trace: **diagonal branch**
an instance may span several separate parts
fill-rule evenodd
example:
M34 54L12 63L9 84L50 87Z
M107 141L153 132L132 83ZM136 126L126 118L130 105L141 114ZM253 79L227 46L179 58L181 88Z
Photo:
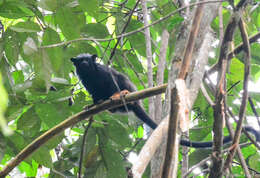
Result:
M222 128L224 123L225 111L224 101L225 95L224 87L226 82L225 77L227 66L228 53L230 44L232 42L235 30L240 19L240 11L235 11L230 20L226 28L221 46L219 59L217 64L218 66L218 75L215 96L215 106L213 107L214 111L214 115L213 132L214 132L213 145L212 160L213 164L210 170L210 174L209 177L222 177L223 172L223 159L221 155L223 142L223 133Z
M18 165L26 158L34 152L50 139L59 134L67 128L68 128L83 120L108 109L111 109L120 106L124 105L124 102L121 100L107 100L102 103L98 105L95 105L88 110L85 110L78 113L70 117L54 127L46 132L36 139L30 144L28 145L19 153L2 169L0 173L0 177L4 177L14 168ZM164 84L159 86L131 93L125 96L124 100L127 103L131 102L148 97L160 94L165 92L167 85L168 84Z
M247 32L245 26L245 25L242 19L240 19L239 23L239 27L241 34L244 46L245 55L244 70L244 76L243 93L241 106L239 112L239 119L232 144L235 146L234 149L231 149L230 152L227 157L224 168L225 170L229 168L232 162L232 160L236 151L236 148L239 143L239 141L242 129L242 125L245 115L246 107L248 100L248 85L250 73L250 59L251 55L250 48L250 44L248 38Z

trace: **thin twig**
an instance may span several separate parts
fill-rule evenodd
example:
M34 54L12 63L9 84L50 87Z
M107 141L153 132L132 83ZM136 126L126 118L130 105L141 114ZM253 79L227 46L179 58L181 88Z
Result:
M248 99L248 85L250 73L250 57L251 59L250 45L245 25L242 19L240 19L239 23L239 27L244 45L245 54L244 71L244 78L243 93L242 100L239 112L239 121L238 121L234 137L233 141L233 145L238 145L239 142L242 129L242 125L245 115L246 108ZM233 148L235 149L231 149L230 152L227 157L224 167L224 171L231 166L232 160L236 151L236 147Z
M51 48L65 45L76 42L81 41L96 41L103 42L118 39L124 37L129 36L142 31L145 29L155 25L169 18L175 14L189 7L192 7L200 4L215 3L224 2L221 0L215 0L213 1L207 1L192 3L188 5L178 9L159 19L151 23L147 26L144 26L133 31L122 34L112 38L99 39L91 38L93 37L87 38L80 38L63 42L49 45L41 46L38 48Z
M90 117L89 122L87 128L85 128L85 130L82 140L81 151L80 155L79 168L78 178L81 178L82 167L84 155L85 153L85 149L86 143L85 145L86 141L87 135L89 128L90 128L93 121L93 117L94 116Z
M126 30L130 22L135 9L136 9L140 1L141 0L138 0L135 5L133 9L131 11L129 15L128 19L121 32L121 34L125 33ZM108 65L112 63L112 59L115 53L116 49L118 45L121 40L121 38L124 36L118 38L116 43L111 53L109 58Z

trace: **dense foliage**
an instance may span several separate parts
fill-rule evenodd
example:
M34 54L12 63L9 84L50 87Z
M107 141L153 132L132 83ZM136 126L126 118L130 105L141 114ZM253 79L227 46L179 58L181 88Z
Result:
M0 124L2 133L0 137L0 155L1 165L4 165L33 140L68 117L82 110L84 106L91 103L91 98L79 82L73 71L75 70L69 59L81 53L97 54L100 58L100 62L106 64L110 62L115 69L126 74L136 85L140 89L146 88L147 81L146 68L146 51L144 34L139 32L122 38L115 50L115 54L111 61L109 57L117 41L118 40L101 40L111 38L121 34L125 25L127 24L126 32L134 31L143 26L141 5L136 9L129 24L127 21L136 2L135 0L122 1L94 0L0 0L0 18L2 25L2 36L0 40L0 49L1 53L0 64L1 77L0 82ZM142 126L131 122L132 116L113 115L105 112L94 117L94 122L88 131L83 166L87 177L127 177L127 168L131 168L131 164L125 160L130 152L138 152L144 143ZM83 134L88 122L86 121L74 126L58 136L50 140L19 165L18 169L28 177L35 177L42 167L50 168L44 177L73 177L77 174ZM167 67L174 52L176 38L180 25L184 19L181 14L177 14L161 22L150 27L154 60L153 74L156 75L160 42L160 37L164 29L168 30L170 34L169 46L167 52ZM203 129L190 130L191 140L211 140L211 131L213 120L213 112L201 92L194 106L194 120L198 127ZM231 60L228 76L228 88L235 86L228 92L228 104L236 116L240 105L233 101L239 101L243 83L234 84L243 80L243 52ZM172 1L164 0L147 2L151 21L155 21L179 8ZM260 26L260 12L259 1L249 6L244 17L247 23L247 30L249 35L253 35L259 32ZM260 72L260 43L252 43L251 48L252 57L251 62L251 82L259 82ZM260 173L259 161L260 156L255 147L251 145L242 149L249 166ZM208 151L191 150L190 159L190 167L209 155ZM225 1L223 12L223 25L226 26L231 13ZM257 110L260 114L259 104L260 100L259 91L250 93ZM216 43L219 39L219 17L216 17L212 24L212 28L216 34ZM215 44L210 61L210 65L215 63L219 54L219 46ZM238 176L243 175L241 165L237 165L232 168ZM234 36L234 47L242 42L239 32ZM75 41L62 45L46 48L46 46L70 40ZM255 116L249 104L247 110L247 117ZM167 82L168 71L165 71L165 82ZM94 40L76 40L85 37ZM146 99L143 105L147 106Z

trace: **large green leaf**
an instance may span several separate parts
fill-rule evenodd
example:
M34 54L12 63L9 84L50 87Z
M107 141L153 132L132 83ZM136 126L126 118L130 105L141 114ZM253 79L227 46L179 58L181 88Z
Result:
M28 159L32 158L33 159L39 164L44 166L48 168L51 168L52 166L52 159L50 154L50 150L47 147L43 146L41 147L28 158Z
M94 17L96 17L98 13L99 7L99 1L97 0L78 0L81 8L84 10L86 10L88 14Z
M127 37L129 40L134 49L137 50L140 55L145 56L146 56L146 51L145 38L143 33L137 32L139 33L136 33ZM136 20L132 20L128 26L127 30L126 31L128 32L136 30L141 27L143 26L140 22Z
M36 108L36 112L39 117L43 123L44 122L46 124L47 128L51 128L67 118L69 116L69 112L68 108L67 103L63 103L59 102L61 103L56 103L50 104L52 103L40 104L40 103L35 106Z
M108 172L108 178L116 178L114 177L122 178L127 176L126 171L124 167L123 161L120 155L117 151L113 150L111 147L107 146L103 148L102 149L103 153L103 157L105 164L106 167Z
M61 68L63 63L63 54L62 49L61 47L58 47L54 48L47 48L46 50L48 54L50 61L52 65L52 69L54 70L56 75L60 74L62 70ZM46 28L43 35L43 40L42 44L43 46L48 45L55 44L60 42L60 38L58 33L54 30L50 28Z
M108 36L109 34L109 33L106 26L100 23L90 23L85 25L81 28L81 32L82 32L88 36L98 38L104 38Z
M39 32L41 30L38 24L30 21L25 21L27 22L20 22L14 25L15 26L10 26L10 29L14 30L12 31L21 32Z
M15 65L18 60L19 53L20 49L19 42L20 44L19 38L17 32L15 32L9 29L7 29L7 30L4 37L4 48L6 56L9 62L13 65Z
M25 7L21 7L19 1L15 2L6 2L0 5L0 16L12 19L15 19L23 17L30 15L32 15L31 11Z
M131 141L129 135L126 130L121 124L114 120L110 120L108 125L107 128L109 136L113 141L118 144L125 147L125 146L129 146L131 145Z
M35 135L38 131L39 132L41 126L41 122L38 116L35 111L35 109L36 108L32 107L23 114L21 118L18 119L17 124L17 129L22 130L29 136L31 137Z
M80 27L77 21L77 17L75 13L73 12L71 8L65 7L63 7L58 9L55 15L55 20L56 22L59 26L61 30L65 37L69 40L77 38L80 36Z
M49 57L47 53L44 49L42 49L35 55L34 56L33 61L35 73L36 73L35 78L33 81L33 86L35 90L39 89L41 90L45 88L46 91L48 91L51 85L52 65L51 67L51 65Z

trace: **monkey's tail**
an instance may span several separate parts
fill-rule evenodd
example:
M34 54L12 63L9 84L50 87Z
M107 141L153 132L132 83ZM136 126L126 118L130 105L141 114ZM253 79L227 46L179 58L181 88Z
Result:
M146 124L153 129L155 129L157 126L157 124L151 119L140 105L136 103L132 104L129 104L129 109L133 111L136 116Z
M198 142L186 140L181 140L180 143L181 145L189 147L202 148L209 148L213 146L213 142L212 141L206 142ZM257 142L260 142L260 135L259 131L256 130L250 126L244 126L243 129L244 129L248 132L249 132L254 135ZM223 144L226 144L232 141L232 140L231 136L225 136L223 139Z

